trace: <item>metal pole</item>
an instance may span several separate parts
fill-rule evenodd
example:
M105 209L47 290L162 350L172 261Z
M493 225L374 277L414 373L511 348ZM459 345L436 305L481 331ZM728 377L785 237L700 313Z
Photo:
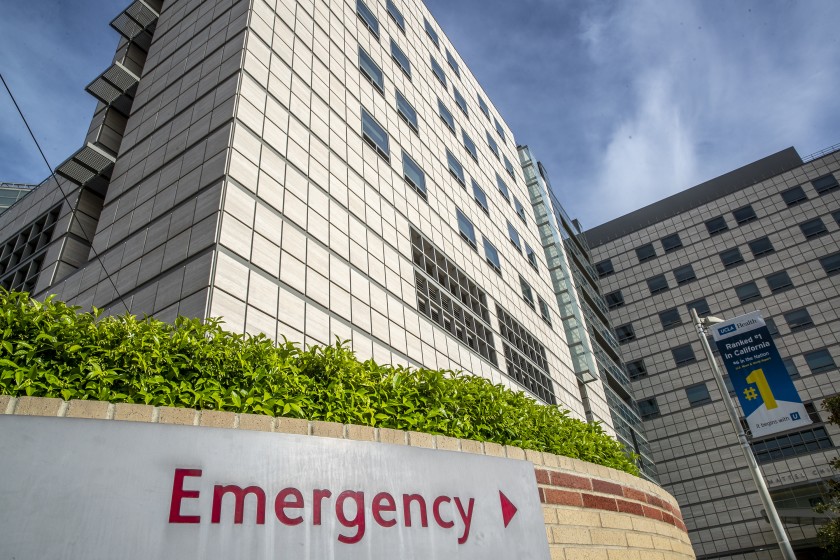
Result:
M741 424L733 402L725 385L723 378L708 342L704 325L693 307L691 313L693 322L696 328L707 359L711 365L713 374L732 424L736 432L745 458L761 499L780 549L785 560L797 560L784 527L771 498L763 476L754 456L745 432Z

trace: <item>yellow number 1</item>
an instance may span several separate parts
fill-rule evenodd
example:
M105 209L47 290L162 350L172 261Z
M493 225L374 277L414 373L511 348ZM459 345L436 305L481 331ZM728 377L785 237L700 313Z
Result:
M756 385L758 389L762 399L768 410L777 408L778 406L774 396L762 369L756 369L749 374L746 378L746 381Z

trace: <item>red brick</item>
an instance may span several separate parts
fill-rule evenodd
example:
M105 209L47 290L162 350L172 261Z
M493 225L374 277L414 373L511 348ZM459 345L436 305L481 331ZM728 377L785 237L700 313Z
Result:
M559 487L592 490L592 483L591 479L568 474L551 471L551 484Z
M662 514L661 510L653 507L647 506L643 506L644 516L649 518L658 520L662 521Z
M542 489L545 495L545 503L559 505L577 506L579 507L583 505L581 494L577 492L573 492L549 488Z
M676 520L676 526L682 530L682 531L687 532L687 528L685 524L680 520Z
M644 516L644 512L642 504L625 500L618 499L617 501L618 511L625 513L636 514L634 515Z
M618 511L618 509L615 498L611 498L603 496L598 496L590 494L582 494L584 507L612 511Z
M536 479L538 484L544 484L546 485L551 484L550 479L550 475L549 471L544 470L540 469L535 469L535 473Z
M663 521L666 521L665 522L676 526L676 519L670 513L664 512L662 513Z
M597 479L592 479L593 490L597 492L611 494L619 496L623 496L622 486L614 483Z
M648 495L648 503L661 509L666 509L668 505L664 501L657 497L652 495Z
M544 494L544 489L538 487L538 492L539 498L541 503L546 503L545 492Z
M627 487L623 487L623 493L624 497L642 502L646 502L646 495L644 492L631 488Z

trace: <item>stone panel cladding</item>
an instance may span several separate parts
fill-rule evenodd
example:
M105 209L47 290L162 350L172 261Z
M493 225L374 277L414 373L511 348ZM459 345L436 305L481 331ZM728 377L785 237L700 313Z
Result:
M620 471L566 457L508 446L409 431L280 417L276 418L250 414L83 400L64 401L58 398L14 397L0 395L0 414L129 421L261 431L376 442L523 460L533 463L552 560L691 560L695 558L677 502L671 495L652 483Z

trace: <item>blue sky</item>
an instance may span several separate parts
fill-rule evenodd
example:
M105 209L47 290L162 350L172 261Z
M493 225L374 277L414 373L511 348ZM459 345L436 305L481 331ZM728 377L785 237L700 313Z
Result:
M682 1L642 0L623 1L575 0L427 0L427 4L521 142L529 144L548 169L554 186L569 212L588 228L792 145L804 156L840 142L840 36L835 29L840 18L840 2L829 0ZM16 2L0 0L0 70L15 92L52 165L58 164L80 146L95 104L83 87L110 63L118 35L107 25L128 0L72 0ZM46 170L4 91L0 91L0 180L36 182L46 177Z

